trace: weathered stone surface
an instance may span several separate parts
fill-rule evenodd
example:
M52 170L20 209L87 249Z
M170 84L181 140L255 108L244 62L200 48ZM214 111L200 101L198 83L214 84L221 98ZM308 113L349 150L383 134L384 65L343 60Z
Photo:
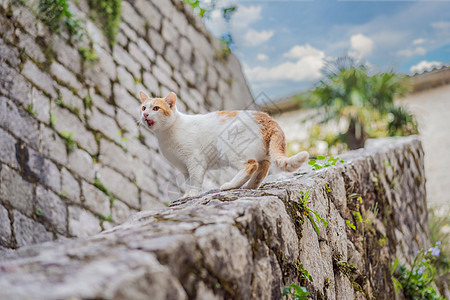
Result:
M85 179L90 182L93 182L95 176L95 172L94 163L91 156L85 151L80 149L76 149L71 151L68 157L68 162L67 167L76 173L81 177Z
M38 87L43 91L51 95L51 96L56 98L57 95L53 85L53 82L50 76L42 71L30 60L28 60L23 67L22 72L22 74Z
M88 121L89 126L93 129L103 133L108 137L113 140L120 141L120 130L115 120L107 115L103 114L96 108L92 108L87 115L89 116ZM95 153L94 151L90 153Z
M67 217L66 204L54 193L38 185L37 190L36 188L37 207L40 211L40 218L44 219L44 221L49 223L54 226L57 231L62 234L66 233L67 229Z
M69 206L68 209L69 217L68 215L69 228L69 232L72 236L81 237L85 237L93 235L101 231L101 228L99 224L99 218L95 216L91 213L77 206Z
M39 143L38 122L34 118L30 118L29 113L20 107L17 107L14 102L11 101L4 97L0 97L0 126L8 130L13 133L17 137L19 137L30 144L33 148L37 148Z
M15 156L16 151L15 146L16 142L14 138L9 134L7 132L0 128L0 139L3 143L0 143L0 161L7 164L12 167L18 169L19 165Z
M373 148L347 153L344 157L350 163L290 177L283 180L267 183L257 190L212 191L198 197L174 201L169 208L155 209L133 215L125 223L89 239L69 240L20 249L13 254L6 254L0 264L0 297L13 298L41 295L45 299L78 298L144 297L150 295L154 299L166 299L167 287L143 270L163 270L159 277L171 283L171 298L214 299L282 299L282 289L292 282L306 287L314 299L325 297L329 299L359 299L363 296L354 291L354 285L358 284L367 295L376 299L395 297L389 267L397 254L410 260L415 253L404 252L399 241L410 243L412 229L427 242L426 230L409 227L408 222L400 224L382 222L410 213L407 218L416 219L427 213L400 207L387 197L395 192L385 180L388 176L382 160L386 158L398 162L393 174L403 174L404 183L423 174L423 153L418 138L410 137L378 144ZM350 197L347 207L336 208L336 204L349 188L363 198L360 211L364 218L372 218L370 223L381 222L370 230L354 231L345 225L345 220L351 217L355 203ZM298 207L303 192L309 190L311 197L307 205L328 222L327 228L315 218L321 234L315 231L311 222ZM416 186L402 191L403 197L415 206L421 206L425 199L424 182L417 182ZM343 263L353 263L360 268L358 273L349 277L341 272L337 266ZM126 205L115 200L113 206L113 215L119 220L125 219ZM77 207L69 207L69 215L74 214L79 222L87 221L79 216L86 212ZM314 280L310 282L300 279L299 267L308 270ZM378 217L366 213L374 203L378 203L380 210ZM429 246L420 239L413 239L411 246L415 249ZM389 240L382 246L378 244L379 235L383 232L387 234ZM400 168L404 161L418 164L414 167ZM379 179L376 185L372 178L375 171ZM390 211L382 210L390 202ZM139 264L135 264L135 255L139 255ZM120 271L121 276L113 279L113 275ZM56 273L58 277L58 286L54 284ZM358 228L368 223L355 223ZM90 224L94 224L95 217L91 216ZM20 285L20 289L11 288Z
M19 173L5 165L2 165L0 172L0 198L2 202L7 203L18 210L30 217L33 213L33 184L23 179Z
M17 211L14 211L13 214L14 221L13 226L16 242L19 247L32 244L41 243L47 241L53 240L53 234L47 231L43 225L33 220L28 218Z
M110 214L110 206L109 197L101 191L96 187L82 180L82 187L84 199L84 204L93 211L98 214L102 215L106 217Z
M76 203L81 203L80 194L81 194L80 190L80 186L78 182L73 176L66 168L62 168L61 173L61 190L62 188L61 194L65 197Z
M53 162L49 160L44 158L40 153L26 147L24 150L25 155L23 163L28 176L34 179L51 188L58 193L62 192L61 191L60 178L60 173L57 167Z
M98 177L100 180L112 194L132 207L139 208L138 190L136 186L125 178L124 176L110 168L103 166L98 172Z
M10 243L11 233L10 220L8 215L8 211L2 206L0 204L0 224L4 224L0 227L0 247L3 243L3 245L7 245Z
M65 144L62 138L60 138L56 132L50 128L45 126L40 125L40 138L41 136L40 148L42 152L45 156L50 157L57 162L61 164L67 164L67 153Z

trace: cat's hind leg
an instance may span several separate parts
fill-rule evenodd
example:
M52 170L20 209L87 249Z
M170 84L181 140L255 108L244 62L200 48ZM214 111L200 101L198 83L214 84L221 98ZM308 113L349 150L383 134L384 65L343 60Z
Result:
M244 188L249 189L257 189L260 185L263 180L267 175L271 164L271 162L267 160L263 160L258 162L258 168L255 173L251 177L249 182L244 186Z
M245 168L244 169L239 171L232 180L224 184L219 188L222 190L227 190L232 189L239 188L249 180L253 174L257 171L258 167L258 165L257 161L253 159L249 159L248 161L244 163Z

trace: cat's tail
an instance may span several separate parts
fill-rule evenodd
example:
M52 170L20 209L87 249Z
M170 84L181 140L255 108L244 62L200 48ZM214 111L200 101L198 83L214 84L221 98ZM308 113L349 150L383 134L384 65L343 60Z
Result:
M272 161L277 167L283 171L288 172L293 172L300 168L303 163L309 158L309 154L307 151L303 151L294 155L290 157L287 157L286 152L286 145L284 133L280 129L275 131L271 136L269 146L269 153L271 157Z

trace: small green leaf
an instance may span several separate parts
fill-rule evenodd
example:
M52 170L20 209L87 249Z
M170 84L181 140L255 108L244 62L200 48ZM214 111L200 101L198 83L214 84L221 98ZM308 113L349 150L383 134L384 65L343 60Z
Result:
M287 294L291 294L291 290L290 292L291 288L289 287L285 287L283 290L282 296L286 296Z
M322 155L318 155L317 158L317 160L322 160L326 158L326 157Z
M351 221L347 220L346 219L346 223L351 229L356 230L356 227L355 226Z
M313 165L317 162L315 160L311 160L307 163L310 165Z

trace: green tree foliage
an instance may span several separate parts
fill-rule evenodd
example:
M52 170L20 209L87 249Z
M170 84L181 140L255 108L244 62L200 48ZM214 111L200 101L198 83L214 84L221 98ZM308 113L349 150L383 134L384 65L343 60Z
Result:
M325 123L331 120L340 121L345 120L348 128L338 136L339 140L347 144L350 149L362 148L367 137L417 134L417 125L413 116L402 107L395 104L394 99L405 95L409 89L407 78L392 72L369 75L367 69L364 65L357 65L352 58L345 56L332 61L327 62L323 70L325 77L314 90L306 95L308 102L315 107L319 107L325 116L321 122Z

